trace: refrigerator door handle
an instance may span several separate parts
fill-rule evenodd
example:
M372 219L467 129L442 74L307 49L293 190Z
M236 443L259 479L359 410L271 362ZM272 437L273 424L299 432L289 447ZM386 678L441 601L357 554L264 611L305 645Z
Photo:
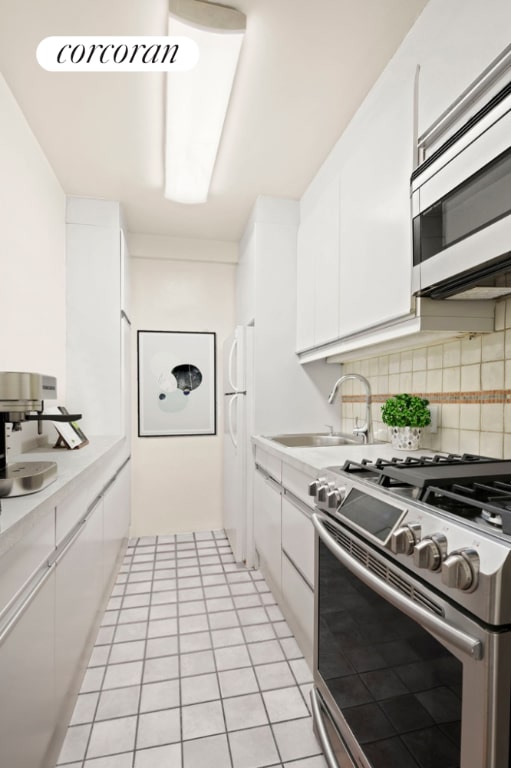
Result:
M237 435L235 433L233 427L233 407L240 394L236 393L230 399L228 409L228 423L229 435L232 443L235 449L238 447Z
M228 372L229 384L232 391L237 392L239 388L235 384L233 380L233 364L234 354L238 346L238 338L235 337L232 343L231 348L229 353L228 368Z

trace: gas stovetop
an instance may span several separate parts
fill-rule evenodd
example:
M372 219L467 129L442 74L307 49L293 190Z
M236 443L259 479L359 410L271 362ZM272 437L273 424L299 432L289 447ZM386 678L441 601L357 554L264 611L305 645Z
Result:
M366 460L359 462L347 460L340 471L352 473L365 480L370 480L385 488L390 488L399 495L410 496L438 509L471 520L484 526L488 523L493 528L511 536L511 460L501 460L469 454L441 455L384 459L378 459L373 462Z

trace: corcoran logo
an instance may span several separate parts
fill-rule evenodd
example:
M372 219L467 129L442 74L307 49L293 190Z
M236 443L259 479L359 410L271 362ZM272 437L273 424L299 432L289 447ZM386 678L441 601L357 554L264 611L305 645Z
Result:
M169 37L165 36L54 36L43 39L39 44L36 53L37 61L42 68L54 72L116 72L185 71L193 68L198 61L199 51L197 44L188 37L180 36Z

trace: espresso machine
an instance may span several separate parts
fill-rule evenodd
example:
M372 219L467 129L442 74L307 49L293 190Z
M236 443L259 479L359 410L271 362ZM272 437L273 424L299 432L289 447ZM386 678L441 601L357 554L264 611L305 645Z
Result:
M21 429L23 422L48 420L55 421L76 421L82 417L77 414L48 415L43 413L45 399L55 399L57 395L57 378L36 373L20 372L0 372L0 497L19 496L33 493L42 489L54 481L57 476L57 463L52 461L23 461L7 464L6 427L8 423L12 424L13 432Z

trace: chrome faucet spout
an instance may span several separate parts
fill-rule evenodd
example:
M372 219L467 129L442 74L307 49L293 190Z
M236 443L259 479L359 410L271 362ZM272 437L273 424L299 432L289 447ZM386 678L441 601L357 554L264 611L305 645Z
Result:
M336 382L328 398L328 403L332 405L344 381L353 380L359 381L363 386L365 390L365 398L366 418L364 423L359 426L357 421L356 425L353 430L353 434L360 435L365 443L369 441L371 433L371 393L369 381L363 376L359 374L354 373L342 375Z

